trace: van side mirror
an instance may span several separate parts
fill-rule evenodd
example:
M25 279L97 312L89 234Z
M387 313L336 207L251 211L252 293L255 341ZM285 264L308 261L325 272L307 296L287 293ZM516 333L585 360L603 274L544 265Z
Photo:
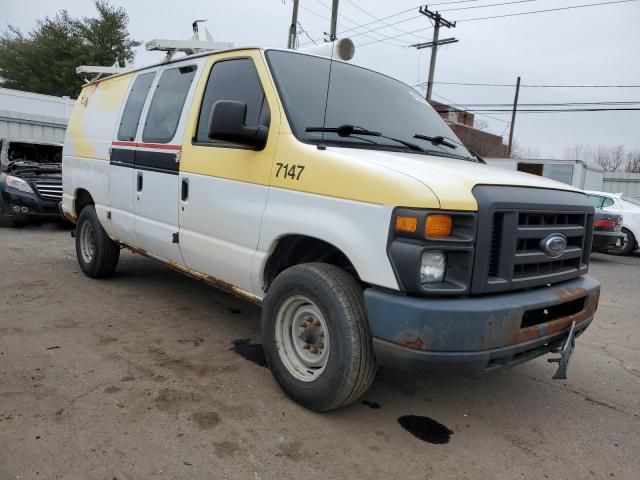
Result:
M249 127L245 124L247 108L247 104L239 101L223 100L219 100L213 105L210 116L208 135L211 140L221 140L254 147L258 150L262 150L266 144L268 136L268 128L264 126Z

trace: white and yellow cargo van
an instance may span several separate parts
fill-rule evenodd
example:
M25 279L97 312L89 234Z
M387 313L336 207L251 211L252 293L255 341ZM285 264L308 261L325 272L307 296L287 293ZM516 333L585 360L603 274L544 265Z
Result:
M592 321L599 298L599 283L587 274L591 245L593 208L585 195L565 185L538 177L488 167L460 143L430 105L412 88L382 74L329 58L286 50L249 48L199 54L120 74L86 85L74 107L64 144L62 212L75 226L77 257L83 271L93 279L114 273L122 246L262 305L262 326L265 355L276 380L290 397L310 409L325 411L352 402L368 389L379 365L411 369L477 373L522 362L549 352L560 352L557 377L564 377L575 339Z

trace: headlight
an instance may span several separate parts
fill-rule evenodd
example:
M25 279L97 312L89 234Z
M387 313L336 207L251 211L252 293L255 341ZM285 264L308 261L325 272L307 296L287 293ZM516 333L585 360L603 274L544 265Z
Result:
M422 256L420 271L420 280L422 284L442 282L445 275L447 263L447 258L445 253L440 251L425 251Z
M6 185L13 188L26 193L34 193L32 189L27 182L17 177L8 175L6 178Z

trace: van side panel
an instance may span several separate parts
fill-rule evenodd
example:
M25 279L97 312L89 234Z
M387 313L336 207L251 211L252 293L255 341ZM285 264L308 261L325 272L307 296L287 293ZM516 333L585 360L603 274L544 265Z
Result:
M63 152L63 191L62 210L73 218L78 218L73 205L78 188L87 190L93 198L98 216L106 231L112 235L106 217L109 194L109 161L111 144L122 104L128 91L132 75L117 77L111 80L100 81L85 87L76 102L70 118L65 137Z

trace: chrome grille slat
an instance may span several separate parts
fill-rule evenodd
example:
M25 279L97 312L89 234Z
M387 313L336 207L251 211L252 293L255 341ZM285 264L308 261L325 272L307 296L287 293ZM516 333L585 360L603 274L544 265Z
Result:
M42 198L56 200L62 200L63 187L61 183L41 182L34 182L37 192Z

